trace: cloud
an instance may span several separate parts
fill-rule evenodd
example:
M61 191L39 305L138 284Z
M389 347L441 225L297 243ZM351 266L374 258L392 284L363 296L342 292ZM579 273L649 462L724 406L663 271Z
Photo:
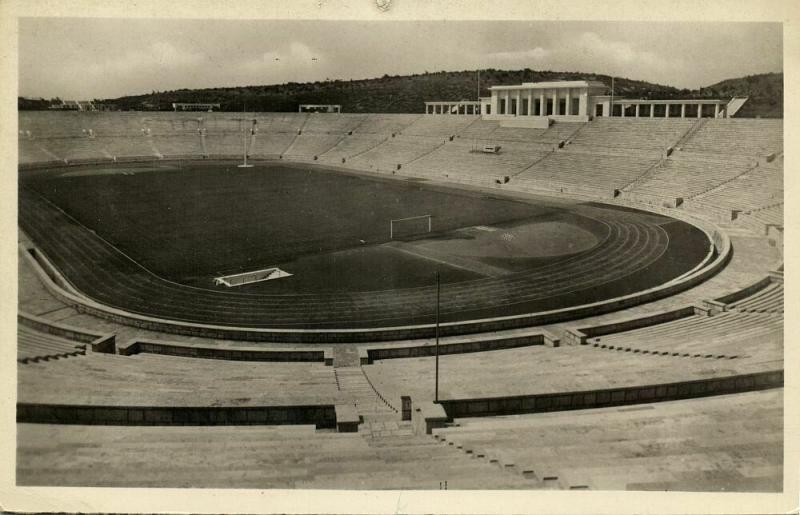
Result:
M526 68L560 70L573 70L611 74L670 84L674 84L676 76L682 76L691 71L685 58L679 55L655 51L652 46L644 48L629 41L616 39L611 35L602 35L592 31L563 32L549 40L525 50L505 51L487 53L483 61L487 66L502 68Z
M677 74L685 72L687 67L687 62L679 56L669 55L661 55L649 50L643 50L628 42L605 38L594 32L583 32L572 44L564 46L565 58L567 52L579 57L581 64L584 68L592 63L596 64L593 68L598 69L606 73L628 76L632 76L645 80L655 80L671 83Z
M130 50L118 58L108 59L98 63L92 63L84 68L89 74L100 75L111 73L115 74L144 72L151 70L154 64L159 66L176 68L197 65L205 61L205 56L201 53L181 49L168 42L154 42L148 46L138 49Z
M539 46L529 50L498 52L489 53L487 57L492 60L496 60L506 63L526 63L530 61L540 61L551 55L551 51L545 49Z
M305 80L311 80L309 72L316 71L318 67L321 68L325 58L322 53L301 42L293 41L288 46L278 49L273 49L263 52L256 57L237 64L241 72L249 74L256 73L269 73L269 82L273 83L278 82Z
M629 65L633 64L642 65L652 65L663 62L663 59L657 56L653 52L647 51L641 51L634 48L631 44L626 42L605 40L597 34L593 32L584 32L579 38L577 42L578 50L587 55L609 59L616 63Z
M287 48L266 51L256 58L244 62L242 65L247 68L260 69L265 65L272 64L289 65L295 68L304 67L308 67L313 63L312 58L319 60L320 53L313 50L308 46L300 42L291 42Z

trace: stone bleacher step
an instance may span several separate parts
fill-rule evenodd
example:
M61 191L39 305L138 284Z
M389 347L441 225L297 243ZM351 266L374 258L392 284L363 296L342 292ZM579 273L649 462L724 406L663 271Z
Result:
M454 450L440 444L428 436L410 433L403 435L394 435L390 438L368 439L369 444L377 453L380 458L394 467L401 467L406 464L416 467L420 461L424 459L430 472L436 474L436 470L443 470L455 468L467 477L478 471L482 476L489 474L502 484L505 478L512 484L526 485L526 487L539 486L539 482L531 482L527 476L519 474L508 475L487 460L477 459L471 453L461 452L454 452ZM449 480L455 488L454 477L450 476Z
M447 432L434 432L434 438L444 447L448 447L459 450L469 459L486 463L503 471L511 474L521 476L539 488L559 488L558 476L549 472L543 473L526 466L518 466L515 462L512 454L493 452L473 443L464 443L457 440L447 439Z
M43 362L70 358L75 357L86 356L86 350L77 350L69 353L48 354L44 355L28 356L17 359L17 362L23 364L27 364Z

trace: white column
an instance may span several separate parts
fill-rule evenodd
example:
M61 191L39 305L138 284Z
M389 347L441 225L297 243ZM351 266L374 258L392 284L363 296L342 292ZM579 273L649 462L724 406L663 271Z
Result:
M586 116L588 113L588 92L582 92L579 97L579 116Z
M714 117L717 118L719 114L719 104L714 104Z
M681 118L685 118L685 109L686 105L685 104L681 104Z
M528 105L527 114L529 116L531 116L533 112L533 90L529 88L527 95L527 101Z
M698 104L697 113L697 118L701 118L702 116L702 105L704 104Z
M490 106L491 112L492 115L496 115L499 114L498 111L499 101L498 94L496 91L492 91L491 94Z
M665 104L665 118L669 118L670 114L670 104Z
M558 113L558 89L553 89L552 98L553 103L553 107L552 111L553 115L557 115Z
M568 87L566 91L565 102L565 111L564 115L571 115L571 91Z
M655 105L654 104L650 104L650 118L654 118L654 109Z
M635 106L635 117L638 118L640 114L640 104L637 103Z
M539 101L540 107L540 116L545 116L546 112L546 105L545 94L544 90L541 90L540 93Z
M626 115L625 113L626 107L624 104L620 104L621 110L621 116L623 119Z

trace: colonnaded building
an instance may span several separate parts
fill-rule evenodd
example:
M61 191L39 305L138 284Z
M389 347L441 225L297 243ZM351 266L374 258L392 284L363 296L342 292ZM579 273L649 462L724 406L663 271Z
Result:
M734 116L746 99L736 98L726 101L710 99L694 100L652 100L616 98L609 94L610 88L600 81L554 81L524 83L517 85L490 86L491 97L481 97L479 101L446 102L436 101L425 102L425 114L462 115L479 115L488 119L506 120L515 119L518 126L540 126L544 119L564 121L587 121L593 117L673 118L702 117L724 118Z

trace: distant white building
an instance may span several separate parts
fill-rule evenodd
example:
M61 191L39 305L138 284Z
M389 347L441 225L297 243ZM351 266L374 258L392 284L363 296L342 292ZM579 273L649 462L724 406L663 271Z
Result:
M541 119L571 121L586 121L593 117L670 118L705 117L727 117L733 114L728 106L735 104L737 110L743 103L740 98L738 102L712 99L684 100L649 100L612 97L608 86L598 81L550 81L523 83L519 85L503 85L490 87L491 97L483 97L478 101L443 102L439 101L425 102L425 113L433 115L480 115L484 118L501 120L537 118Z
M335 104L300 104L298 110L301 113L305 112L318 113L341 113L341 105Z
M59 103L51 104L48 109L59 110L87 111L95 111L96 109L92 101L84 101L66 100Z
M204 111L211 112L215 109L219 110L221 106L219 103L172 103L172 107L174 111Z

